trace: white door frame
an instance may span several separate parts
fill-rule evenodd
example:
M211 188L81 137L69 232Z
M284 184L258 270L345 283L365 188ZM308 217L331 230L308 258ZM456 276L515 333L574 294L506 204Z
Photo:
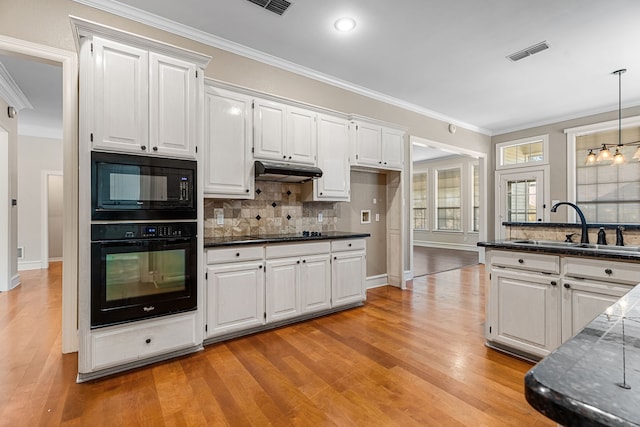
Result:
M41 268L45 269L49 268L49 235L48 218L49 186L49 176L63 176L62 171L44 170L41 173L41 248ZM64 235L64 227L63 229L63 237Z
M78 311L78 300L77 296L78 284L77 278L78 264L78 152L78 124L77 120L78 112L78 61L76 52L64 50L6 36L0 35L0 50L46 62L53 62L62 66L63 103L63 198L64 212L62 299L62 353L68 353L78 351L77 323Z

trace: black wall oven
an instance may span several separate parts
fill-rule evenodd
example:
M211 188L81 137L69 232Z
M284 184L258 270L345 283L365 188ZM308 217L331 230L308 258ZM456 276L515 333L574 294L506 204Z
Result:
M91 154L91 171L92 181L91 186L92 220L161 220L196 219L196 161L123 154L93 152Z
M162 222L160 223L110 223L92 224L91 229L92 238L91 247L91 328L99 327L197 309L197 243L195 222Z

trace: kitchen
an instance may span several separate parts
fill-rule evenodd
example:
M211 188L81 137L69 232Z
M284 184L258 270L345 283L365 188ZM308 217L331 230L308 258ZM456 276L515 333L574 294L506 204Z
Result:
M489 145L491 138L484 135L469 131L459 125L456 133L450 133L447 124L430 118L426 118L415 113L406 113L397 108L367 102L357 109L359 114L375 117L381 115L388 122L408 125L413 133L444 142L448 142L452 145L473 148L484 147L483 151L490 153ZM128 20L110 16L107 20L102 12L98 12L93 9L82 7L74 3L64 2L63 12L58 11L56 15L60 19L54 25L56 29L68 35L68 39L65 45L68 50L74 50L68 30L69 25L67 14L79 15L98 22L106 22L110 25L137 33L141 33L153 38L165 40L195 50L201 50L197 44L173 38L167 34L133 24ZM331 107L338 111L343 110L339 105L333 106L334 101L322 102L314 101L314 96L302 93L302 89L296 91L296 86L302 83L301 77L291 74L282 77L281 86L276 92L288 98L305 101L311 104L319 104ZM277 85L278 80L269 79L268 82L261 79L258 72L244 78L250 83L243 84L242 77L230 75L238 69L230 66L228 70L224 67L216 71L216 78L228 81L233 81L244 86L260 86L258 82L263 81L265 89ZM25 23L34 22L34 27L38 27L37 21L40 16L32 16L24 11L16 10L11 22L7 22L6 28L11 29L10 34L24 39L34 39L33 35L26 33L24 29L15 28L15 22ZM319 99L326 97L333 99L342 99L347 95L341 90L328 86L322 88L323 94L314 95ZM222 51L216 51L211 56L220 58L230 55ZM237 58L239 65L243 65L249 60ZM379 108L383 108L388 114L374 113ZM562 191L562 186L554 187L554 191ZM216 67L215 59L210 67ZM491 181L490 175L487 180L488 185ZM39 36L34 36L37 41ZM353 101L347 100L347 104Z

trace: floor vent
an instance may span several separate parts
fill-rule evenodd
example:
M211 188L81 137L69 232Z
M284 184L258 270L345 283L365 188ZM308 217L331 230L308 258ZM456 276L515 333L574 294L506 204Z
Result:
M548 49L551 46L545 41L539 43L522 50L514 53L507 56L508 59L514 62L518 61L527 57Z
M279 15L283 15L288 8L291 4L291 2L284 0L247 0L264 8L269 11L270 11Z
M24 257L24 247L18 247L17 250L17 259L23 259Z

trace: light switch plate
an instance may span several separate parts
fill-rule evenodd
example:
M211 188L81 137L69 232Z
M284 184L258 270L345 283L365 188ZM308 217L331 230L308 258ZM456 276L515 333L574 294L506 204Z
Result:
M224 223L224 214L222 213L218 213L216 217L216 224L219 225L223 225Z
M323 220L323 213L321 212L319 213L318 214L318 221L320 224Z
M375 215L375 221L378 222L380 221L380 215L381 214L377 213Z

